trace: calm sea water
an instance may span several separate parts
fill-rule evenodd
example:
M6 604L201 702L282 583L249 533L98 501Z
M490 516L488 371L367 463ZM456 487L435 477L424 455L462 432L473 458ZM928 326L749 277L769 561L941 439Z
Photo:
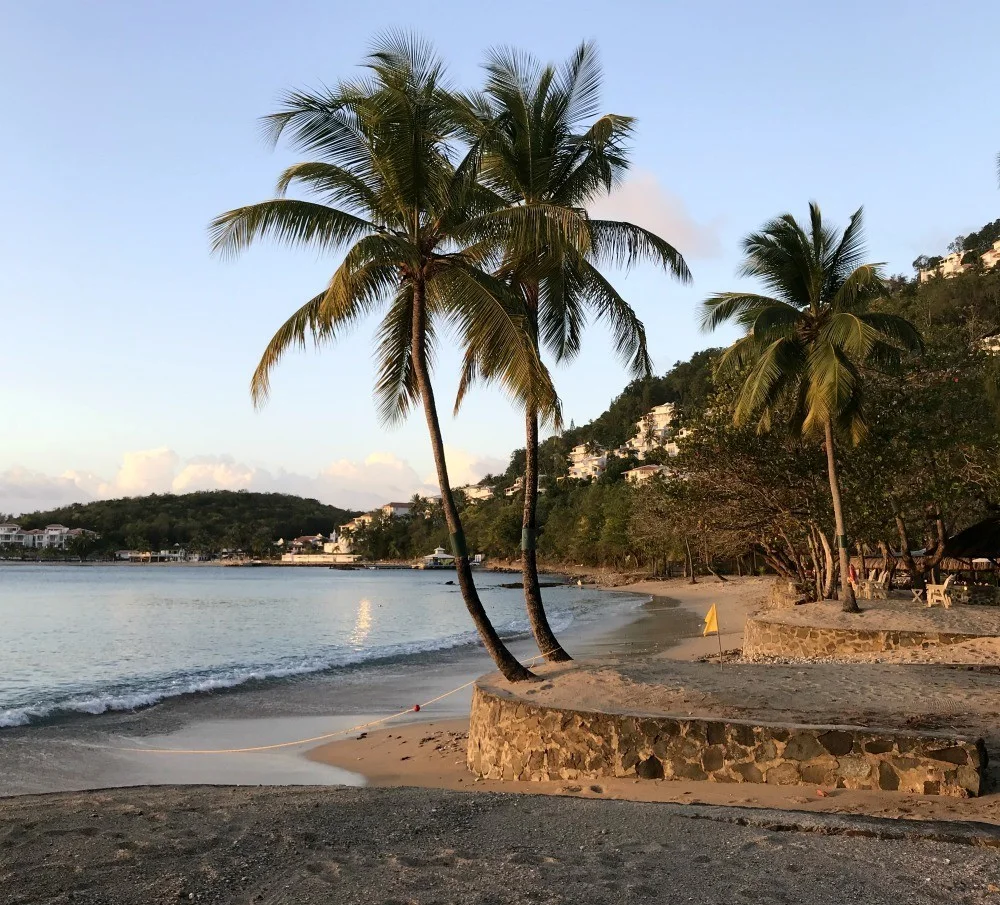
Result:
M431 651L476 644L476 637L458 589L446 583L454 573L411 571L341 571L317 569L0 565L0 727L25 725L60 716L137 708L174 696L309 673L410 658ZM635 597L562 586L544 590L553 627L559 630L636 606ZM502 635L512 637L525 634L528 628L519 591L499 587L516 576L487 573L477 576L483 600Z

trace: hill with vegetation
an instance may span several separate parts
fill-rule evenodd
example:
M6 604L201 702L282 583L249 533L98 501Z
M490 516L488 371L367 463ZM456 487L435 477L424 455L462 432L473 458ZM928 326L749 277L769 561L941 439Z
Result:
M787 429L759 435L754 425L738 428L731 423L736 386L715 380L712 365L718 350L705 350L660 376L629 384L602 415L542 443L540 466L547 476L539 503L539 554L551 566L579 564L660 571L668 562L723 571L766 566L792 579L805 580L834 545L823 445L795 439ZM923 334L925 351L906 360L901 375L868 374L865 405L870 421L870 435L856 446L841 446L841 470L853 549L879 558L887 551L930 550L922 565L933 568L945 537L1000 509L1000 359L993 339L1000 329L1000 272L971 273L923 284L897 277L881 309L907 316ZM636 460L611 458L605 475L591 483L566 479L568 450L582 442L614 449L625 441L645 410L667 401L676 403L689 434L680 442L680 455L668 462L680 479L652 481L638 490L621 476ZM506 497L501 491L490 500L465 502L462 516L471 550L514 560L520 552L522 496ZM356 548L366 556L410 558L447 544L448 533L439 509L431 507L424 518L376 520L356 538ZM524 468L524 450L515 450L507 470L482 482L499 489L511 485Z
M258 555L271 551L275 539L322 533L326 535L356 514L315 500L287 494L220 490L143 496L75 504L46 511L21 515L16 520L24 529L41 528L50 523L93 530L99 534L98 551L121 549L158 550L179 544L193 552L213 553L223 549L239 549Z

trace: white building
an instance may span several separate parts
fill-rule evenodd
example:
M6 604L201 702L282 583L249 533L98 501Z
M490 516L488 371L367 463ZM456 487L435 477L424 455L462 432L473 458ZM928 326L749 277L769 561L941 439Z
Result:
M569 466L568 475L571 479L590 480L601 477L606 469L608 457L606 451L598 449L591 453L586 444L582 444L573 448L569 455Z
M65 550L72 539L84 536L97 537L96 533L87 529L75 528L71 529L59 524L48 525L43 529L22 530L17 524L7 523L0 526L0 546L21 546L25 548L34 549L52 548Z
M946 256L935 266L919 271L919 281L923 284L936 276L951 277L971 269L972 264L963 263L963 259L968 252L958 251ZM983 268L989 270L1000 264L1000 238L980 257Z
M524 486L525 480L522 474L515 479L515 482L504 490L504 495L507 497L512 497L524 490Z
M455 488L456 491L463 493L468 501L472 502L492 499L494 495L493 487L478 485L473 484Z
M412 507L409 502L389 502L380 507L379 511L390 517L402 517L411 514Z
M636 423L636 432L626 445L626 451L635 454L641 461L649 453L658 449L664 449L672 456L678 454L677 445L670 440L676 416L676 409L673 403L665 403L654 407Z
M669 474L670 470L666 466L658 465L642 465L624 472L625 480L632 484L641 485L654 478L660 475Z

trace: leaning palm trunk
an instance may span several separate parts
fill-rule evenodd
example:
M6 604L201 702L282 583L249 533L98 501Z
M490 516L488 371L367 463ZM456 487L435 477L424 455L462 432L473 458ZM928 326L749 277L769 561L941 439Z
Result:
M486 649L507 681L517 682L530 678L534 675L514 657L498 635L483 606L473 579L462 525L449 480L443 440L433 392L424 356L426 328L425 287L418 282L414 287L411 351L414 376L424 411L430 437L442 499L442 505L450 534L459 586L467 608Z
M853 589L850 582L849 567L848 546L835 458L833 433L831 420L827 418L825 425L825 442L830 485L835 521L836 539L839 557L842 609L846 612L859 612Z
M527 613L536 644L544 657L550 662L564 662L572 659L553 634L545 612L538 579L536 542L537 522L537 504L539 479L538 462L538 416L534 402L526 405L526 458L522 528L522 577Z

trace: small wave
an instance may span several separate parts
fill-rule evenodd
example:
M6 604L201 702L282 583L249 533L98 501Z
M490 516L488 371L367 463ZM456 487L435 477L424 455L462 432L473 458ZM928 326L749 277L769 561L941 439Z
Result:
M405 662L437 652L480 646L481 642L475 630L429 641L401 643L363 651L355 651L332 657L315 657L297 661L186 674L149 680L137 687L118 687L0 710L0 729L27 726L73 716L96 715L116 711L132 711L155 705L168 699L232 689L249 683L271 681L336 670ZM529 624L521 619L497 625L497 631L504 640L513 641L529 635ZM573 621L573 613L555 612L550 620L554 631L564 631Z

